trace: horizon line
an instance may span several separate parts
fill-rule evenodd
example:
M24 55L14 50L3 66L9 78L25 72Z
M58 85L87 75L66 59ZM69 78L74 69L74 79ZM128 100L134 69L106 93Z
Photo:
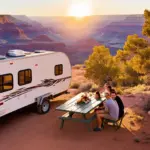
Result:
M46 15L33 15L19 14L8 14L10 13L6 14L1 14L0 12L0 16L4 15L17 16L22 16L35 17L76 17L76 16L62 15L64 16L59 15L61 16L57 15L56 16L54 15L48 15L50 16ZM128 14L97 14L85 16L83 18L87 17L98 16L124 16L127 15L125 16L132 15L145 15L141 13L130 13L132 14L126 13Z

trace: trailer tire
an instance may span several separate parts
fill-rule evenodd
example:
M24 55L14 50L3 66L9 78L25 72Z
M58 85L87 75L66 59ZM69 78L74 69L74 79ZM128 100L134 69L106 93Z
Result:
M50 108L50 102L48 98L44 98L41 103L41 105L40 103L37 107L37 112L40 114L45 114L49 112Z

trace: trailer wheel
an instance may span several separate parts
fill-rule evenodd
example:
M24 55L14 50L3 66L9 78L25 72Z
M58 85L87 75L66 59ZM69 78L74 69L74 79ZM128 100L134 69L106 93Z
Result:
M37 110L39 114L45 114L49 112L50 108L50 101L46 98L44 98L42 102L42 103L37 106Z

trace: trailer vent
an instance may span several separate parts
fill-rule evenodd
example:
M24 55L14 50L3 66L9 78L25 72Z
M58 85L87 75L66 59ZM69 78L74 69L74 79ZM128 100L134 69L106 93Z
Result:
M48 51L44 50L36 50L33 52L38 53L44 53Z
M21 50L9 50L6 55L9 57L20 57L25 56L25 51Z
M6 56L0 55L0 60L6 59Z

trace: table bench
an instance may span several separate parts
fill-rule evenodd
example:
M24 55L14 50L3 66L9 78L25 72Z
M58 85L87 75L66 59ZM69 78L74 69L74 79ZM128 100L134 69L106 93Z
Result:
M86 123L90 126L88 126L89 132L91 130L90 125L91 122L95 119L96 119L96 115L92 115L91 117L87 118L85 118L87 117L83 115L83 119L79 118L73 118L71 113L71 116L70 113L66 112L68 113L66 113L60 117L59 118L61 121L60 129L62 129L64 125L64 121L69 120L71 120L77 122L81 122Z

